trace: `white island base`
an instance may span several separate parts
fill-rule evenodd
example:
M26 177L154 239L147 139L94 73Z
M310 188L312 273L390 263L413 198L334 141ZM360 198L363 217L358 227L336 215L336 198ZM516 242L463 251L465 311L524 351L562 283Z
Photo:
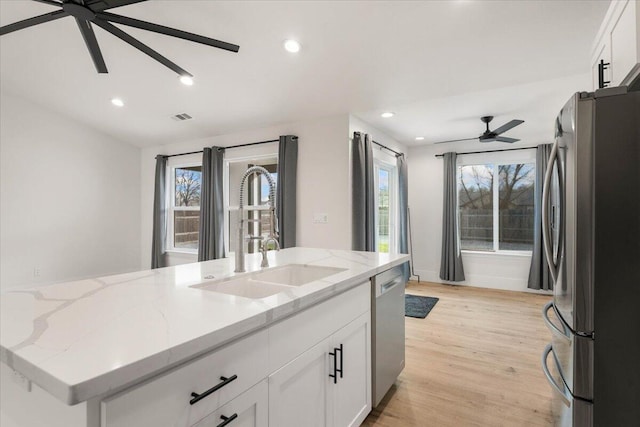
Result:
M263 311L256 315L263 326L254 327L243 315L244 306L238 309L238 315L247 326L244 331L235 322L235 336L221 344L173 365L167 357L167 367L148 373L140 360L140 375L129 379L125 386L116 384L111 389L97 390L104 383L97 380L87 388L99 393L82 400L83 384L77 384L66 393L67 403L53 395L58 389L44 390L21 373L9 367L7 361L25 363L18 352L12 353L3 340L2 386L0 398L0 426L5 427L45 427L218 426L359 426L371 410L371 289L369 278L406 260L404 255L393 256L344 251L328 251L295 248L282 251L280 264L308 262L342 268L343 273L298 288L284 297L282 295L249 301ZM108 380L121 367L105 372ZM118 375L112 377L113 383L124 382ZM78 404L69 404L68 399L81 399ZM225 260L198 264L220 263ZM231 300L239 298L227 295ZM55 381L43 381L48 385Z

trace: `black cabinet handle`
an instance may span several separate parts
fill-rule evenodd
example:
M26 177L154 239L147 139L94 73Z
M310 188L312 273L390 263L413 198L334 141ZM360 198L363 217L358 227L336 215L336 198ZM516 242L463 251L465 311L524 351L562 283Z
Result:
M235 413L229 417L222 415L219 417L224 421L216 426L217 427L223 427L229 424L239 416L237 415L239 414Z
M334 347L334 352L330 352L329 354L332 358L333 356L333 374L329 374L329 377L333 378L334 385L335 384L337 384L337 365L336 350Z
M340 359L339 357L340 364L340 368L335 370L340 373L340 378L343 378L343 344L340 344L340 348L335 348L336 353L338 350L340 353Z
M234 375L228 378L221 376L220 378L221 382L201 394L193 392L191 394L192 398L189 403L192 405L203 399L228 384L237 379L237 375Z
M599 88L603 88L607 87L609 83L612 83L609 81L605 81L604 78L604 70L607 69L610 64L611 63L605 63L602 59L598 65L598 72Z
M343 376L343 344L340 344L340 347L334 347L334 351L328 354L333 357L333 374L329 374L329 377L333 378L334 385L337 383L338 373L340 374L340 378L344 377ZM338 368L338 364L337 353L340 352L340 359L339 357L340 368Z

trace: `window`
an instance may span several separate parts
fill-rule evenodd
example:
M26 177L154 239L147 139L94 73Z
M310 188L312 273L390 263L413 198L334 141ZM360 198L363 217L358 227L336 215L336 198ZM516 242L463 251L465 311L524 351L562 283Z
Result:
M458 196L460 229L461 248L471 250L493 250L493 165L467 165L459 167L459 198Z
M202 168L201 164L184 164L170 167L170 179L171 191L170 197L168 245L171 250L197 253L198 245Z
M499 191L499 250L533 250L534 210L534 198L535 164L519 164L499 165L499 181L498 185Z
M227 253L235 252L237 244L239 197L241 178L249 167L257 165L266 169L277 183L277 154L267 154L256 156L225 160L226 180L226 213L225 244ZM245 197L244 206L264 206L262 210L246 210L245 215L248 220L245 224L245 233L254 236L268 236L272 232L269 212L267 208L269 199L269 186L266 177L255 174L247 178L245 185ZM247 253L254 253L260 250L261 241L254 240L247 243Z
M168 201L168 220L167 247L169 251L197 254L199 239L200 206L202 179L202 158L200 154L170 158L167 169ZM251 166L258 165L268 170L275 181L277 181L277 153L265 154L226 159L224 179L225 221L225 250L227 254L236 249L240 181L246 170ZM267 179L261 175L248 177L245 186L245 205L264 206L265 210L245 211L245 218L250 219L245 224L245 234L268 236L272 232L269 212L266 208L269 200L269 187ZM260 241L251 241L248 245L247 252L251 254L260 250Z
M535 162L535 152L527 150L516 157L505 152L492 156L487 153L462 156L458 163L458 200L461 249L479 251L531 251L533 247Z
M375 200L376 210L375 214L376 234L376 247L378 252L387 253L392 253L397 252L397 178L396 165L377 159L375 161L374 176Z

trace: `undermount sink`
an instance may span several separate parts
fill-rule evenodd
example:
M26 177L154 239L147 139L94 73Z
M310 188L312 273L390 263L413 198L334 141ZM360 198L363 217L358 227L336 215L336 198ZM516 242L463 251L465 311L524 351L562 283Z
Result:
M279 267L277 267L252 274L252 277L256 280L290 286L300 286L347 270L346 269L333 267L317 266L298 264L292 264Z
M247 277L211 282L198 285L192 286L194 288L237 296L255 299L263 298L291 289L291 287L287 286L264 282Z
M298 264L290 264L240 276L191 286L192 288L255 299L265 298L317 280L345 271L347 269L339 268Z

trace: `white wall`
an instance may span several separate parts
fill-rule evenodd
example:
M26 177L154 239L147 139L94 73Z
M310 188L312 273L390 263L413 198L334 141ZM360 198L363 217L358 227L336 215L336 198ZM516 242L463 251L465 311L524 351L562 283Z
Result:
M422 280L441 283L454 283L442 281L439 277L441 254L443 186L443 159L434 156L449 151L463 152L488 150L485 146L479 146L476 141L441 145L431 145L411 148L408 164L409 174L409 202L413 233L414 270ZM528 291L527 284L531 255L491 254L463 252L462 256L466 279L464 282L454 282L457 284L499 289L522 291ZM510 146L492 143L490 149L508 148ZM550 141L542 140L538 143L520 144L519 147L532 146Z
M297 196L297 246L345 249L351 249L350 199L349 184L349 146L348 139L349 119L347 114L312 120L279 125L192 141L144 148L141 157L141 212L141 256L142 268L148 268L150 264L155 157L159 154L173 154L198 150L206 146L227 146L258 141L276 139L281 135L291 134L299 136ZM277 144L267 144L255 147L229 150L226 155L240 157L277 151ZM169 264L196 262L196 255L170 254ZM328 224L319 224L313 223L313 213L328 213Z
M140 194L139 149L108 137L58 114L18 98L2 93L0 103L0 286L2 290L29 285L135 270L140 266L139 198ZM39 276L34 278L34 269L39 269Z

